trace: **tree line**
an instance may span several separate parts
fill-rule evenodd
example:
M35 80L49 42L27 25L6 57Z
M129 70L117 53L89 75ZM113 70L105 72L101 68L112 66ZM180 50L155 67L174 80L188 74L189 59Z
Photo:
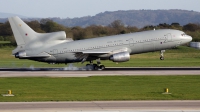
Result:
M84 27L75 26L77 27L66 27L55 22L49 19L43 19L39 21L35 21L25 22L35 31L41 33L46 33L60 31L65 31L66 33L67 38L71 38L75 40L79 40L84 39L99 37L114 35L130 33L144 31L148 30L161 29L175 29L184 31L187 34L193 37L193 41L200 42L200 24L198 23L189 23L183 26L182 27L179 23L175 23L169 24L163 23L155 26L151 25L146 26L142 28L138 28L134 26L125 26L121 20L116 20L106 26L96 25L92 25L82 28ZM6 23L0 23L0 41L10 41L11 43L11 45L15 45L16 47L16 43L10 26L9 22L4 22Z

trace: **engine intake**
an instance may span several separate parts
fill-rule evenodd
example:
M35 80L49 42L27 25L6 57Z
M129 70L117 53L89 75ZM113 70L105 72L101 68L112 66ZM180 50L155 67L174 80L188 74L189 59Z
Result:
M118 53L111 56L110 59L111 60L114 62L125 62L130 60L130 54L127 52L120 52L122 53Z
M21 52L17 52L15 55L15 58L21 58L26 57L26 52L24 51L19 51Z

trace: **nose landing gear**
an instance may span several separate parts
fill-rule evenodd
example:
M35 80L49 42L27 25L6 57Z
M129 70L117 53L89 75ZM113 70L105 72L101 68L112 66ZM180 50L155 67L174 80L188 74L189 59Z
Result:
M164 54L165 50L161 50L160 53L160 60L164 60Z

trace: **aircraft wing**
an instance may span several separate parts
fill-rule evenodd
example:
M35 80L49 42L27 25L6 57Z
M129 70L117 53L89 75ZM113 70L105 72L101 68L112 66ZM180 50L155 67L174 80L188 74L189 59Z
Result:
M110 54L107 56L114 54L122 52L128 52L128 48L122 48L118 49L106 50L96 51L98 50L90 50L79 52L75 52L75 57L80 58L78 59L82 59L82 61L80 62L84 63L87 59L88 57L93 56L97 57L101 55L103 55Z
M98 55L107 54L113 54L121 52L127 52L128 50L128 48L122 48L118 49L109 50L101 51L93 51L95 50L82 51L81 53L90 55L95 54L96 55L100 54Z
M107 52L95 51L96 52L90 51L86 51L82 52L75 52L75 57L80 58L78 59L83 59L84 62L88 57L93 56L97 56L101 55L108 54L111 52Z
M93 54L97 55L100 54L98 55L104 54L108 54L112 52L110 51L84 51L80 53L92 55Z
M120 48L120 49L106 50L96 51L98 50L90 50L79 52L73 52L75 53L75 57L80 58L78 59L83 59L82 62L84 62L88 57L93 56L97 57L101 55L102 55L106 54L104 55L109 54L110 55L115 54L121 52L127 52L128 50L128 48Z

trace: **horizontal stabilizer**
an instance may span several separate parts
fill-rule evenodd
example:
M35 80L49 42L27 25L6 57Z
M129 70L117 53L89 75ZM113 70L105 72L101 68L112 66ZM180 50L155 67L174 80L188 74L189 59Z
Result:
M21 59L25 59L38 58L46 58L52 56L47 53L43 52L37 55L32 55L30 56L25 54L27 53L24 52L20 52L14 56ZM21 53L21 54L20 55L20 53Z

